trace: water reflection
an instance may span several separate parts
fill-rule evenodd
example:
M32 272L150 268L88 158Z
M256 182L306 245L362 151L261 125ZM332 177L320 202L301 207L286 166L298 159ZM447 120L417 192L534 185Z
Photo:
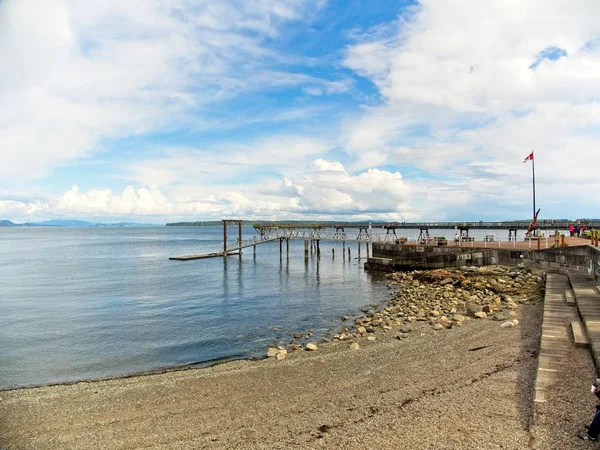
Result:
M165 228L144 229L60 229L2 230L3 244L0 248L0 312L0 388L106 377L233 356L262 356L265 348L274 341L288 342L295 331L313 329L317 340L339 315L352 315L373 300L383 298L386 292L382 284L373 284L360 266L346 260L342 243L328 244L319 259L314 241L309 243L309 258L304 258L304 241L289 241L284 262L282 252L277 266L278 242L261 244L251 259L237 256L185 262L168 261L169 255L214 251L221 244L221 228ZM325 253L331 248L345 256L340 259ZM17 253L23 256L18 261L9 257ZM33 252L22 252L23 248L31 248Z

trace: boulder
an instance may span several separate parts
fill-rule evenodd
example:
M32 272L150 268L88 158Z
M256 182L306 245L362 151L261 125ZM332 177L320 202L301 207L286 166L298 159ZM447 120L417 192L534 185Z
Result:
M267 350L267 357L274 357L278 355L280 351L278 347L269 347Z
M466 303L466 305L467 313L470 315L474 315L482 310L480 305L472 301L470 301Z

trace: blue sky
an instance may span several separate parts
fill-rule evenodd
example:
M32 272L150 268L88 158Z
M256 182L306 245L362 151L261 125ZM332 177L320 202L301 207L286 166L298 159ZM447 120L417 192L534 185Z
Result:
M531 215L531 164L521 162L533 150L536 156L537 202L546 218L599 217L597 169L589 161L600 156L597 144L600 133L600 45L599 3L594 0L563 1L555 0L510 4L442 0L406 1L249 0L195 1L178 0L127 2L112 0L0 0L0 64L0 98L4 107L0 113L0 217L17 221L62 218L156 222L234 218L254 219L493 220L526 218Z

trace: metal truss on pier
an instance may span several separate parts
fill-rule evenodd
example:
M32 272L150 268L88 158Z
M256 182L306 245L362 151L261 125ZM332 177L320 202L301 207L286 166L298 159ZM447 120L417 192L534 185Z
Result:
M367 229L362 229L357 233L348 233L344 231L327 231L323 229L287 228L264 228L259 236L233 244L227 246L227 252L234 252L249 247L268 242L280 240L293 240L318 241L322 240L329 241L359 242L374 243L395 243L400 238L394 234L375 234L369 233Z

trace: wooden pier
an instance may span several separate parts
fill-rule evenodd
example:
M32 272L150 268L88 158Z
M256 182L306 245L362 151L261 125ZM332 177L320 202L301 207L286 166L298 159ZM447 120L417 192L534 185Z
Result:
M451 246L487 248L539 249L565 245L565 236L558 232L559 224L554 223L556 232L561 239L532 236L523 241L517 241L517 225L513 222L475 222L471 223L461 222L431 223L389 223L376 225L336 223L332 225L326 224L268 224L254 225L255 230L261 234L246 240L242 240L242 220L223 220L223 246L221 250L203 254L195 254L169 257L170 260L184 261L237 255L241 255L243 249L252 247L255 255L257 245L269 242L279 241L280 256L283 254L283 243L286 242L286 254L289 255L289 240L304 240L304 256L308 260L309 250L320 256L320 241L341 241L343 256L346 251L346 243L357 242L359 259L361 255L361 243L366 243L367 258L370 252L369 244L407 244L407 238L396 234L395 228L405 229L409 227L420 230L419 237L415 240L414 245L427 246L436 246L440 245ZM469 229L497 229L509 230L508 241L496 239L488 240L488 235L483 242L476 242L469 234ZM452 241L429 235L429 229L455 229L459 240ZM227 225L234 225L239 233L235 242L228 242ZM385 229L387 233L371 233L372 229ZM585 245L586 240L575 238L577 245ZM526 223L518 224L519 229L526 229ZM348 257L350 257L350 247L348 246Z

